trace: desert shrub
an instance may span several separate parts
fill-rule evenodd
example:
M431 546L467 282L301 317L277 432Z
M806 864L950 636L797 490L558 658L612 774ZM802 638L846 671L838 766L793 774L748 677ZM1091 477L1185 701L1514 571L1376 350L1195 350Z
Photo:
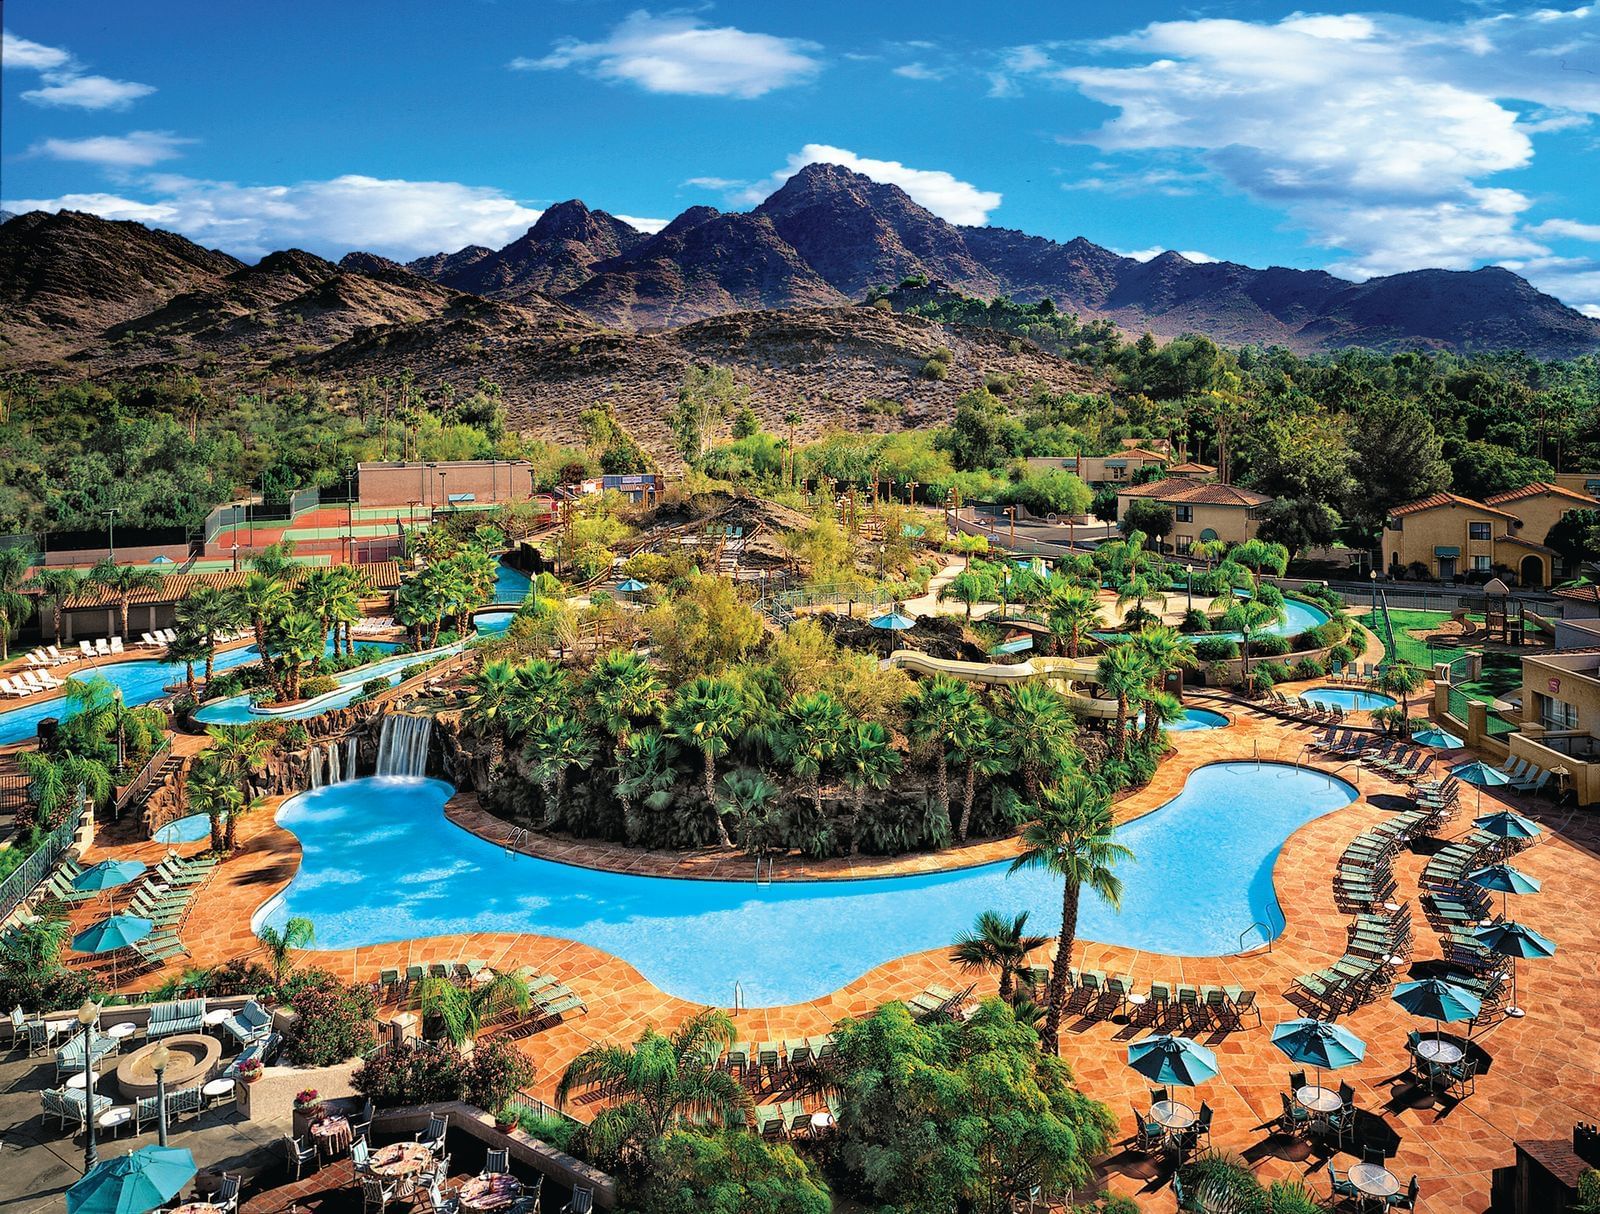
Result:
M308 699L338 690L340 685L337 679L330 675L319 675L301 681L300 690L302 698Z
M1293 674L1294 678L1303 680L1321 678L1326 672L1323 663L1314 658L1303 658L1296 662L1293 668Z
M368 1050L375 1039L372 1019L375 1009L373 997L368 987L345 984L323 970L299 971L286 980L282 995L299 1017L287 1037L285 1047L290 1060L301 1066L328 1066L347 1060Z
M948 368L945 363L936 359L929 359L923 366L920 373L922 378L932 381L942 381L948 378Z
M1227 637L1206 637L1195 642L1194 651L1196 658L1203 662L1225 661L1239 656L1238 644Z

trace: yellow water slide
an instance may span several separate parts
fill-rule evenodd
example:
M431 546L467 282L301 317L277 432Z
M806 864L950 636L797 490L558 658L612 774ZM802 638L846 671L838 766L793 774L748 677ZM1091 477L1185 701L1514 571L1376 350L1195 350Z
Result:
M1062 694L1075 715L1097 719L1115 719L1117 712L1117 701L1084 694L1075 688L1078 683L1094 685L1097 681L1096 661L1053 657L1034 657L1018 663L987 663L938 658L916 650L898 648L883 662L887 666L925 675L946 674L966 681L988 685L1008 685L1035 679L1046 679Z

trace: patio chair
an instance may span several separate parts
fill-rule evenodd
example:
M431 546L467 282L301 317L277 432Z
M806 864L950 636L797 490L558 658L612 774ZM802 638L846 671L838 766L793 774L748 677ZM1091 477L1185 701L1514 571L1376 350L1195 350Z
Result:
M1187 1153L1203 1148L1209 1148L1213 1111L1208 1102L1202 1102L1195 1124L1182 1132L1179 1144L1180 1153Z
M91 659L96 656L95 648L89 640L80 640L79 644L81 657Z
M398 1184L386 1185L370 1175L362 1175L360 1179L363 1197L363 1212L375 1208L381 1213L392 1202L398 1198Z
M118 655L123 654L125 650L123 639L121 636L115 636L109 639L109 647L112 653Z
M509 1173L509 1148L491 1148L486 1151L485 1162L479 1175L484 1177Z
M367 1172L370 1166L370 1149L365 1136L352 1136L350 1152L353 1168L359 1175Z
M101 657L109 657L112 653L107 639L103 638L97 638L94 643L94 655Z
M1130 1107L1134 1115L1135 1127L1134 1149L1142 1153L1149 1154L1160 1150L1164 1137L1164 1131L1160 1124L1150 1119L1130 1102Z
M197 1115L202 1111L202 1087L196 1086L178 1089L167 1094L167 1114L169 1123L185 1113Z
M756 1134L763 1138L777 1138L781 1133L784 1123L783 1113L777 1106L764 1104L754 1107L753 1114Z
M1361 1195L1355 1185L1339 1174L1330 1160L1326 1166L1330 1178L1331 1196L1335 1202L1352 1201L1358 1201Z
M429 1185L424 1190L427 1196L432 1214L459 1214L461 1206L457 1198L445 1195L437 1178Z
M561 1209L560 1214L590 1214L593 1209L594 1197L594 1191L592 1187L584 1185L576 1185L573 1190L571 1200Z
M285 1134L283 1140L287 1168L293 1181L299 1181L304 1175L308 1164L316 1163L317 1153L315 1145L303 1145L300 1140L291 1135Z
M442 1116L430 1115L427 1128L416 1135L416 1141L426 1145L438 1156L443 1150L448 1128L448 1115Z
M210 1203L217 1214L235 1214L238 1208L241 1185L241 1176L224 1172L219 1186L210 1199Z
M1249 1015L1254 1015L1256 1027L1262 1024L1261 1010L1257 1002L1257 992L1252 989L1247 989L1234 985L1226 985L1223 989L1230 1006L1230 1012L1234 1020L1235 1027L1243 1027L1244 1018Z
M243 1048L271 1034L274 1016L252 998L222 1024L222 1028Z
M1311 1122L1311 1112L1286 1093L1280 1093L1282 1113L1277 1123L1277 1129L1284 1134L1297 1137L1308 1132Z
M160 1098L157 1094L140 1098L134 1103L135 1134L142 1134L146 1124L158 1124L160 1117Z
M1418 1178L1414 1173L1410 1179L1405 1193L1392 1195L1386 1199L1388 1208L1392 1210L1413 1210L1417 1209L1420 1191Z

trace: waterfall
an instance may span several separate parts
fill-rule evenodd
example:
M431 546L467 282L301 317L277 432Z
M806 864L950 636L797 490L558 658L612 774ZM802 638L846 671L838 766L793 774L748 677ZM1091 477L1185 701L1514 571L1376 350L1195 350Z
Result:
M343 777L341 770L341 757L339 744L337 740L328 743L326 750L327 760L327 783L336 784L342 781Z
M323 787L323 752L319 749L312 746L307 755L310 785L312 789Z
M343 774L345 779L357 779L358 766L357 738L352 734L345 739L344 748Z
M433 722L431 717L391 713L385 715L382 722L376 772L377 776L423 776L426 771L429 744Z

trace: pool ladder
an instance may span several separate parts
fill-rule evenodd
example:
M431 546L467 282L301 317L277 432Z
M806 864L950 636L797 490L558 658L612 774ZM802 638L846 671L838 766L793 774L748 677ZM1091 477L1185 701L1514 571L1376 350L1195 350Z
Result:
M516 827L507 835L504 846L508 854L514 856L520 853L520 848L526 842L528 831L522 827Z
M762 873L762 857L758 856L755 863L755 884L759 886L773 884L775 861L773 857L766 857L766 874L764 879Z
M1260 921L1254 921L1238 936L1239 952L1243 952L1246 938L1256 929L1260 929L1269 954L1273 949L1273 937L1267 924Z

